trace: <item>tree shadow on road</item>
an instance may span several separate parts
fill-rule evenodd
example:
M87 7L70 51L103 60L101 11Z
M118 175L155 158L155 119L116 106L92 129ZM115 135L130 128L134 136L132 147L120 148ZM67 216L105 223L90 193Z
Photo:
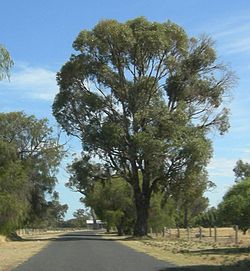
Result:
M231 254L235 254L250 253L250 247L231 247L227 248L218 248L208 249L204 249L193 251L186 251L188 252L183 251L182 253L200 254L204 255L215 254L227 254L225 255Z
M18 241L24 242L35 241L58 241L62 242L69 241L80 241L84 240L93 241L115 241L124 240L124 238L107 238L105 234L99 234L97 235L93 234L75 233L69 233L65 234L51 237L34 237L26 238L28 237L23 238L20 240L15 240Z
M249 271L250 269L250 259L246 259L248 260L242 260L237 262L237 263L230 265L219 265L221 266L215 265L199 265L189 266L175 267L171 267L159 270L160 271Z

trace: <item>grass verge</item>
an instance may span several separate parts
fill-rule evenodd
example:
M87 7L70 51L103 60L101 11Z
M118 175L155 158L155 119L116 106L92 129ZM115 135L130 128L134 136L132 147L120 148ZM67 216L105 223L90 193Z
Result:
M40 251L47 246L50 242L49 238L56 238L59 234L52 233L50 234L39 235L27 236L22 236L24 240L18 241L9 241L4 237L0 235L0 271L9 271L26 261L31 257Z
M250 247L246 247L220 246L219 244L195 242L190 242L183 240L173 241L175 240L167 240L163 238L151 239L150 238L144 239L134 239L129 238L126 240L119 240L119 242L138 251L151 255L158 259L166 261L182 267L176 268L176 271L182 270L207 271L245 271L250 270Z

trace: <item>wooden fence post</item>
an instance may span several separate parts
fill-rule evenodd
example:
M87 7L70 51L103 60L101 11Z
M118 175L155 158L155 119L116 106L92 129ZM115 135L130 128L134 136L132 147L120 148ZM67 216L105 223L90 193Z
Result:
M201 242L202 238L202 229L200 225L199 227L199 239Z
M209 237L212 237L212 230L210 225L209 230Z
M180 230L178 226L177 231L177 238L180 238Z
M153 234L153 230L154 229L150 228L150 233L151 237Z
M163 227L162 232L162 237L165 237L166 229L166 227Z
M235 245L238 245L239 243L239 234L238 236L239 230L238 225L236 225L235 228Z
M217 227L215 225L214 230L214 241L217 242Z
M190 240L190 229L191 228L187 227L187 236L189 242Z

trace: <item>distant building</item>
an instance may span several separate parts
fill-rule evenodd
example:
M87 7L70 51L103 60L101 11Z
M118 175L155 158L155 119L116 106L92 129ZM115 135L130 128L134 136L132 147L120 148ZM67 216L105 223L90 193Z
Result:
M100 220L96 220L94 224L94 220L89 219L91 220L86 220L87 228L90 229L101 229L105 227L105 223Z

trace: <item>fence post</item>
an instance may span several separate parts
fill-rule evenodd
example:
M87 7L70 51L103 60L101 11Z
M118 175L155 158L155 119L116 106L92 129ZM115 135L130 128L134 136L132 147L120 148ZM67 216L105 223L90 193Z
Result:
M150 232L151 237L153 234L153 230L151 226L150 231Z
M202 229L200 225L199 227L199 239L201 242L202 238Z
M163 227L162 232L162 237L165 237L165 227Z
M190 229L191 228L187 227L187 233L188 241L190 241Z
M239 230L238 225L236 225L235 228L235 245L238 245L239 243L239 234L238 236Z
M210 225L209 230L209 237L212 237L212 230Z
M177 231L177 238L180 238L180 230L178 226Z
M214 230L214 241L217 242L217 227L215 225Z

